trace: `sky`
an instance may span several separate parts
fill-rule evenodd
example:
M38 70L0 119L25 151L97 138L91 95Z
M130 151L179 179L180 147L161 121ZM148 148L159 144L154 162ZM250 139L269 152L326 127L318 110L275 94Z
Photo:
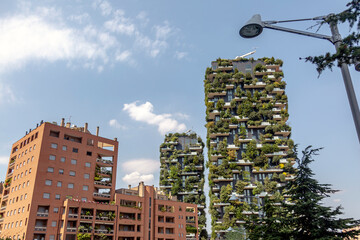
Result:
M109 138L117 137L119 144L117 179L117 188L143 181L147 184L158 186L159 172L159 147L168 132L193 130L206 140L204 95L203 82L206 68L219 57L231 59L257 49L254 58L273 57L284 60L283 69L287 86L286 91L289 101L289 122L292 128L292 137L302 150L309 145L323 148L312 166L318 180L322 183L328 183L340 191L327 200L326 204L336 206L341 204L347 217L360 218L358 203L360 196L360 148L340 71L337 67L331 71L327 70L319 77L314 65L298 58L334 52L334 47L327 41L266 29L258 38L244 39L238 35L239 28L254 14L259 13L264 20L280 20L305 18L337 13L345 9L346 0L289 1L285 0L272 1L264 0L242 1L231 0L222 2L210 0L205 1L131 0L114 1L106 0L62 0L17 1L3 0L0 4L0 180L4 180L12 143L24 136L25 132L41 121L58 122L63 118L80 127L88 122L90 131L95 134L96 126L100 126L100 135ZM282 26L315 32L317 21L283 24ZM355 90L360 99L360 74L350 67ZM344 36L350 31L346 25L340 25L340 32ZM323 26L318 33L331 34L327 26Z

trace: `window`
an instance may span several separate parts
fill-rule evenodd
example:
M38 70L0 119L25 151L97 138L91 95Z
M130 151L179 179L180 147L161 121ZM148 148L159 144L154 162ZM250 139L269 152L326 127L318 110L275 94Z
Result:
M33 156L31 159L31 163L34 159L34 158Z
M92 139L87 139L87 145L92 146L94 145L94 140Z
M64 174L64 170L63 169L59 169L59 174Z
M59 144L53 143L51 143L51 148L56 149L57 149L58 145Z
M76 175L75 171L70 171L69 174L71 176L75 176Z
M56 158L56 156L54 155L49 155L49 160L55 160Z
M89 179L90 177L90 175L88 174L84 174L84 179Z
M72 152L77 153L78 153L78 148L74 148L73 147Z
M46 180L45 183L45 185L50 186L52 185L52 180Z
M59 132L54 131L50 131L50 136L54 137L59 138Z
M57 187L62 187L62 182L60 181L57 182Z
M25 186L29 186L29 181L27 181L27 185Z
M63 145L62 148L63 151L66 151L67 150L67 146Z
M45 199L49 199L50 197L50 193L43 193L43 198Z
M50 235L50 236L49 240L55 240L55 235Z
M88 151L87 152L87 156L92 156L92 152Z
M71 159L71 164L76 165L77 164L77 160L73 159Z
M65 157L61 157L60 162L65 162L66 158Z
M54 172L54 168L52 167L48 167L47 172L53 173Z
M83 185L83 189L84 191L88 191L88 186L87 185Z
M73 189L74 188L74 184L72 183L68 183L68 187L69 189Z
M52 221L51 225L52 227L56 227L56 221Z
M24 198L25 200L27 197L27 193L25 193Z
M59 212L59 208L58 207L54 207L53 210L54 213L58 213Z
M56 194L55 197L56 200L60 200L60 194Z
M84 197L80 199L85 202L88 200L86 199L88 198Z
M85 165L85 167L91 167L91 163L90 162L86 162Z

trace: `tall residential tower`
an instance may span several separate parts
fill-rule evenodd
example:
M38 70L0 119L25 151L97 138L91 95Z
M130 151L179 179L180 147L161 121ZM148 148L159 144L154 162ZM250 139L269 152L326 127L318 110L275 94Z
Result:
M161 164L160 179L160 189L169 195L174 196L180 201L190 203L197 204L199 211L199 228L200 236L205 236L205 226L206 222L205 213L205 206L204 183L204 161L203 150L204 144L201 139L196 133L190 132L184 133L171 133L165 136L165 140L160 147L160 160Z
M261 216L261 207L263 203L263 197L267 195L277 196L281 194L277 188L285 184L285 182L292 179L293 167L294 161L290 156L292 152L293 142L289 137L291 129L286 122L288 118L288 108L285 90L286 83L282 80L283 76L281 69L282 61L271 58L263 58L258 60L241 58L234 60L219 59L211 63L211 68L207 69L204 83L205 93L208 158L210 194L210 211L212 218L213 237L217 234L222 234L231 228L243 225L246 216L253 214Z

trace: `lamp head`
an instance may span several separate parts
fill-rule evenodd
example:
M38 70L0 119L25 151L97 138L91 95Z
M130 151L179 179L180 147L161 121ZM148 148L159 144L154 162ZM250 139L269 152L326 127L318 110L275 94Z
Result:
M359 72L360 72L360 62L358 61L356 61L354 65L355 66L355 70Z
M264 26L264 24L261 20L261 18L260 14L256 14L252 16L252 17L239 31L240 36L244 38L252 38L257 36L261 34L263 30Z

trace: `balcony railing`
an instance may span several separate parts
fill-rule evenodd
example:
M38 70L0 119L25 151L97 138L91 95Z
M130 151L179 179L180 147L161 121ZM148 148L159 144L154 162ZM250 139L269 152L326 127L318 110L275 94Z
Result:
M48 217L49 213L47 212L37 212L37 216L42 217Z
M47 227L45 226L35 226L35 231L42 231L46 232Z
M112 184L108 182L98 181L94 181L95 186L96 185L111 186Z
M76 227L67 227L67 232L76 232L77 228L76 230Z
M94 198L95 197L109 198L112 196L110 194L104 193L93 193Z
M106 160L101 158L97 158L96 161L100 163L105 163L106 164L113 165L113 161L109 160Z
M76 213L69 213L68 216L70 218L77 218L78 216L78 214Z

